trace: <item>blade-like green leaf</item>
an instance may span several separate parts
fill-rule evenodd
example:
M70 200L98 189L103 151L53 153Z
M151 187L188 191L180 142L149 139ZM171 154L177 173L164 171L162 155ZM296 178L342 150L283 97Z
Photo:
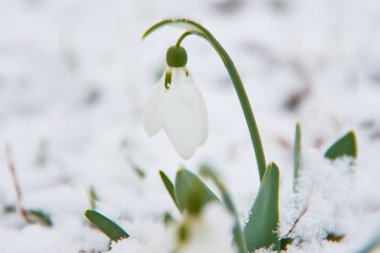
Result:
M91 210L95 210L96 208L96 202L99 200L97 195L93 186L92 185L89 189L89 192L88 192L90 204Z
M3 209L3 212L8 213L15 213L17 210L16 206L12 205L5 205Z
M325 156L327 158L333 160L346 156L348 156L356 159L357 157L357 144L355 134L353 131L349 132L339 139L326 151Z
M169 212L165 212L163 215L163 221L165 225L169 224L170 223L176 222L176 221Z
M275 250L280 247L278 238L276 232L278 226L279 214L278 202L279 200L279 169L272 161L268 166L268 167L263 178L255 201L251 209L249 219L244 229L244 234L246 238L248 251L252 251L260 248L273 246Z
M326 239L326 240L334 242L339 242L344 239L345 235L341 234L338 234L330 232L330 233L327 234Z
M186 209L191 213L197 214L203 207L207 203L211 201L219 201L215 194L194 174L189 171L185 169L180 169L177 173L176 177L175 186L175 192L176 200L179 209L182 214Z
M245 237L241 228L239 218L234 204L226 188L215 172L212 168L206 165L201 166L200 174L202 175L211 178L212 180L218 188L222 195L222 198L224 203L227 208L231 213L235 219L235 223L233 229L234 240L239 251L239 253L247 253L247 249L246 244Z
M294 149L294 159L293 164L294 168L293 181L293 191L296 191L297 187L297 183L299 171L301 155L301 136L302 138L301 131L301 127L300 123L297 123L296 126L295 134Z
M133 163L132 166L132 168L133 170L140 179L144 179L146 175L145 174L144 170L139 166L137 164Z
M171 181L163 171L159 171L160 176L164 184L172 199L177 207L178 209L178 206L175 194L175 189L173 183Z
M113 241L118 241L122 239L130 237L128 236L130 235L126 232L120 227L112 221L98 212L91 210L86 210L85 215L88 219L91 222L100 230Z
M35 219L38 223L39 222L44 225L48 226L52 226L52 224L53 224L51 220L50 215L41 210L33 209L26 211L28 216Z

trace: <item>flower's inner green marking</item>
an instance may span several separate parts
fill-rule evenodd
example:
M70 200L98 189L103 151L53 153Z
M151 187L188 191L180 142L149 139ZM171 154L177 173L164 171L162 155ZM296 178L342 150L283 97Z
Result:
M172 75L171 70L167 70L165 76L165 88L168 90L170 88Z
M173 46L168 49L166 57L166 60L169 67L185 67L187 62L187 53L185 49L183 47L179 46Z

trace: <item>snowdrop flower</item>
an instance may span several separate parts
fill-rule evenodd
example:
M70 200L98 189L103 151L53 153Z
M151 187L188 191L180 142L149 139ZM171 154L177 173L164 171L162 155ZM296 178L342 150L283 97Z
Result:
M175 149L181 158L187 160L193 156L198 146L203 144L206 141L208 133L208 119L206 107L202 94L194 82L186 66L187 58L187 54L184 48L179 46L171 46L168 50L166 59L168 66L159 82L153 86L147 97L143 116L144 128L148 135L153 136L161 130L162 128L170 140Z

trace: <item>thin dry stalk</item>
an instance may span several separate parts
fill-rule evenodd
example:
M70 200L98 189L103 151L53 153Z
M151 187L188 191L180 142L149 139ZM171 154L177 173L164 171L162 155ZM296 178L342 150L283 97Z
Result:
M19 183L17 178L15 166L14 165L11 158L11 153L9 145L6 145L5 150L6 159L7 159L8 168L10 172L15 190L16 192L17 206L19 210L21 216L27 224L31 224L32 222L30 218L28 216L27 211L23 208L22 201L22 194Z
M308 209L308 204L299 216L295 221L293 225L286 235L284 236L287 237L293 232L300 220L307 211Z

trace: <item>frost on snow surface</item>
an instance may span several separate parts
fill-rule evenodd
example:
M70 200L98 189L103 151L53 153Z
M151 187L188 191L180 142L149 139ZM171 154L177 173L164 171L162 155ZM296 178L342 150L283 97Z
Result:
M109 240L85 220L84 211L90 208L88 193L91 187L97 194L96 210L113 220L132 236L112 245L112 252L170 252L177 243L177 226L183 221L161 181L157 171L162 170L173 180L180 165L196 173L201 164L207 163L216 169L231 195L243 225L258 190L259 182L252 145L240 105L223 64L211 47L201 38L189 37L182 43L188 53L188 66L205 99L209 118L209 134L207 142L198 148L196 154L188 161L181 160L163 133L151 138L144 133L142 119L144 99L164 70L166 49L175 43L182 31L172 28L163 28L142 42L141 35L151 25L164 18L183 17L194 19L209 29L227 50L239 71L254 111L268 162L273 159L280 168L280 235L289 234L296 239L286 252L318 252L355 253L379 239L380 233L380 31L379 27L380 5L378 1L309 0L303 1L277 0L264 1L226 0L162 1L38 0L1 0L0 5L0 253L49 252L107 252ZM219 206L210 205L198 219L191 222L193 235L186 245L181 245L179 252L237 252L231 245L231 217ZM5 145L9 146L22 194L22 204L25 209L37 209L49 214L53 223L52 228L37 224L27 225L17 210L17 198L4 151ZM329 161L323 158L324 151L338 138L351 129L356 132L358 143L358 159L354 162L348 159ZM302 160L297 194L292 191L292 153L295 125L298 120L302 126ZM165 224L162 217L168 212L179 223ZM332 233L337 236L345 235L340 242L325 240ZM211 182L206 180L211 189L219 193Z

